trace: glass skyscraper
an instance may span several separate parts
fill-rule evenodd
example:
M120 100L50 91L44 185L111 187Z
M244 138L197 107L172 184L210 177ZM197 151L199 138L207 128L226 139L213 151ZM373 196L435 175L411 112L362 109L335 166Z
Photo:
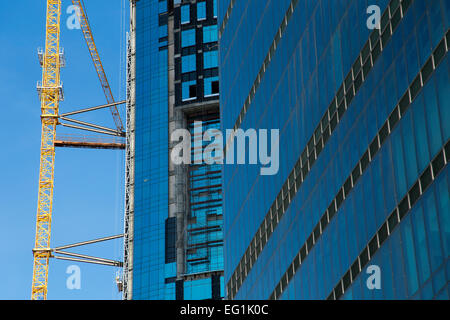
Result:
M226 298L234 299L449 299L450 261L450 208L448 163L450 156L450 76L449 46L450 2L446 0L221 0L218 5L220 90L222 129L280 129L280 163L278 175L262 176L258 165L223 165L224 261ZM373 30L370 19L378 21ZM378 7L381 19L376 20Z
M131 35L129 55L129 102L132 120L127 131L134 136L134 147L127 159L130 173L127 183L129 193L127 197L125 271L125 299L220 299L224 297L223 260L222 178L220 166L201 163L174 165L169 158L175 143L170 141L171 134L177 129L185 129L192 133L192 140L201 139L196 130L220 129L219 102L217 27L217 0L196 1L164 0L140 0L131 2ZM204 145L200 144L198 148L192 149L193 158L202 153Z

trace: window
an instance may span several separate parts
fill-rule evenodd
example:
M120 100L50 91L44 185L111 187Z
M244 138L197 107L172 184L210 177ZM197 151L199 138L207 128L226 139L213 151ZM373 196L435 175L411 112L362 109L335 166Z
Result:
M190 21L190 5L184 5L182 6L181 7L181 22L182 24L189 23Z
M203 30L203 43L214 42L218 40L217 29L217 25L211 25L213 26L204 27Z
M159 13L162 13L167 12L167 1L161 1L158 3L159 7Z
M217 18L217 0L214 0L213 3L213 10L214 18Z
M197 89L196 82L195 80L193 81L183 82L182 85L182 101L186 101L191 100L196 98L197 94Z
M205 78L204 81L204 93L205 97L218 95L219 93L219 84L218 77L211 77L209 78Z
M204 1L197 3L197 19L200 20L205 20L206 18L206 2Z
M210 51L208 52L204 52L204 69L213 68L218 67L218 56L217 51Z
M195 29L190 29L188 30L182 31L181 39L183 48L186 47L195 45Z
M159 48L163 48L167 46L168 44L167 38L162 38L160 39L159 40Z
M173 217L165 220L165 264L176 262L176 219L177 218Z
M167 25L162 25L164 26L159 26L158 28L159 38L167 37L168 36Z
M184 73L191 72L196 70L196 55L194 54L195 55L182 56L182 73Z

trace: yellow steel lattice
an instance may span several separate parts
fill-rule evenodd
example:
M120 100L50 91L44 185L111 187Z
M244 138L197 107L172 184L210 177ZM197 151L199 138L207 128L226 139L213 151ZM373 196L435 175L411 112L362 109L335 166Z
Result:
M34 300L42 300L47 298L48 264L51 253L50 248L50 242L53 196L54 176L54 167L55 151L54 144L60 96L60 58L59 54L60 26L61 0L47 0L46 29L46 43L43 58L42 86L40 89L42 131L41 138L39 183L38 204L37 213L35 246L33 251L34 259L32 290L31 298Z
M103 90L108 104L115 103L110 86L99 55L92 33L91 29L83 1L77 0L72 0L72 3L79 8L80 12L79 19L81 28L95 68ZM117 129L120 132L124 131L124 128L116 105L110 107L111 112Z

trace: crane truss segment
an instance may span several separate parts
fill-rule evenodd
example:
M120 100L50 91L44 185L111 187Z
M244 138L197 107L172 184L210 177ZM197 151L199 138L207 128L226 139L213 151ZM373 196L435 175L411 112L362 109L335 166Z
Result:
M95 264L99 264L117 267L123 267L123 262L114 260L97 257L71 252L63 251L64 249L68 249L97 243L122 238L125 236L122 234L91 240L76 243L62 246L51 249L52 255L49 257L53 258L65 260L81 262Z
M103 90L108 104L113 104L115 101L101 61L96 46L89 23L84 4L82 0L72 0L73 5L78 6L80 13L80 25L86 42L93 62L98 76ZM116 105L112 105L110 108L114 121L118 131L124 131L124 129L121 118Z
M49 257L51 256L50 246L54 177L54 165L55 151L54 144L60 96L60 53L59 49L60 31L61 0L47 0L46 27L46 39L45 52L43 57L42 90L40 95L41 109L41 122L42 126L41 137L38 203L36 225L35 245L33 251L34 261L31 299L35 300L45 300L47 296L48 268Z
M58 259L64 260L71 261L86 263L103 265L115 267L122 267L124 262L111 260L110 261L106 261L96 260L101 258L96 258L94 257L86 259L77 258L73 258L60 255L62 256L53 256L53 258ZM63 253L61 252L56 252L61 254ZM68 255L67 253L64 254Z
M83 109L69 112L61 114L61 116L65 116L63 117L74 115L88 112L105 108L126 103L126 101L124 100L122 101L115 102L111 104L107 104Z
M59 251L71 248L83 246L96 243L112 240L119 239L117 238L122 238L125 236L122 234L118 234L120 235L117 235L106 237L80 242L62 246L57 247L52 250Z

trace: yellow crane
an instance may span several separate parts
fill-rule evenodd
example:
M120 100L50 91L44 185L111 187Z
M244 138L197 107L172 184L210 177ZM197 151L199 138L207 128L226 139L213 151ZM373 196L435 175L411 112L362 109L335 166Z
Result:
M97 263L115 266L121 266L121 262L60 251L62 248L66 248L119 238L124 235L114 236L51 249L50 242L53 199L54 176L55 147L64 144L73 145L69 143L56 140L56 125L61 124L58 120L64 120L81 124L88 127L83 127L68 125L64 126L118 136L124 136L123 126L116 106L123 102L115 102L95 44L84 7L83 3L78 0L72 0L73 4L78 6L80 13L79 18L81 27L105 95L107 101L107 105L81 110L69 114L74 114L109 107L112 113L117 130L114 130L67 118L66 114L59 116L59 103L63 98L62 85L60 79L60 69L64 63L64 59L60 50L60 30L61 0L46 0L46 39L45 48L40 57L43 69L42 74L42 81L37 85L41 104L41 122L42 126L41 135L40 162L38 201L35 242L33 250L34 261L31 300L45 300L47 296L47 291L49 260L52 257L69 260L75 260L83 262ZM75 145L97 148L106 148L101 143L93 142L82 142ZM54 256L53 252L78 258L65 258L61 256ZM112 148L123 149L123 145L116 146ZM111 148L111 144L107 144L107 148Z
M35 245L33 250L34 260L32 290L32 300L39 300L46 299L47 295L48 267L49 259L51 254L50 243L54 179L54 168L55 150L54 143L56 131L56 126L58 122L58 114L59 102L61 97L60 74L60 52L59 48L60 40L60 26L61 0L47 0L46 29L46 38L45 51L43 55L43 60L42 83L38 89L40 93L41 109L41 121L42 125L41 134L40 162L39 185Z
M108 104L114 104L114 99L103 67L94 40L89 23L83 0L72 0L73 5L77 6L80 10L80 14L79 18L82 31L90 53L93 62ZM118 111L116 105L110 107L111 112L113 116L116 127L118 131L123 132L124 128Z

